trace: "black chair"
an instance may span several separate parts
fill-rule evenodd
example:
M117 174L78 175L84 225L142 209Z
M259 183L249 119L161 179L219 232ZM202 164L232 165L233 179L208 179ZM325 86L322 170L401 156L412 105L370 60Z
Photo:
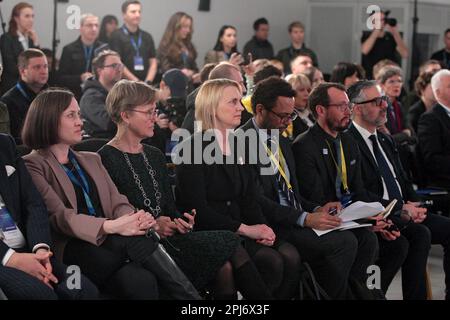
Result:
M106 144L109 140L110 139L100 138L89 138L85 140L83 140L72 147L76 151L83 151L96 152Z

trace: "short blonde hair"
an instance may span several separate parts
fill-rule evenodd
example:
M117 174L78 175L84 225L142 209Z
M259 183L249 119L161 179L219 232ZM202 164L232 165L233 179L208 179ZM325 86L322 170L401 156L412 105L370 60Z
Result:
M118 124L122 122L121 113L125 111L131 110L138 106L152 103L157 100L156 89L141 81L119 80L113 87L108 94L106 101L106 109L112 120L114 123Z
M235 81L227 79L216 79L212 80L208 80L204 82L199 91L196 98L195 103L195 115L196 121L202 121L202 130L204 131L216 128L216 112L222 98L224 89L228 87L236 87L241 93L241 88L239 84Z
M303 74L291 74L286 77L286 81L291 85L294 90L296 90L299 86L302 87L308 86L311 87L311 83L307 76Z

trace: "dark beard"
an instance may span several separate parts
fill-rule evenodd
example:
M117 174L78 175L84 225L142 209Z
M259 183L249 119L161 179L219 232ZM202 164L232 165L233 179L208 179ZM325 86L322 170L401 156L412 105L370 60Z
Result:
M348 123L346 126L341 126L337 125L334 123L328 118L327 117L326 122L329 129L330 127L330 130L338 132L342 132L348 129L350 122L349 120Z

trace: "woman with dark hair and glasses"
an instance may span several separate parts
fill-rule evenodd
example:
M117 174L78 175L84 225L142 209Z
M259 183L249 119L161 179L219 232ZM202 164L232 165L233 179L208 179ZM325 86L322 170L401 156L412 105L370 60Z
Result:
M244 62L243 58L237 50L237 31L235 27L230 25L223 25L219 31L216 43L213 50L207 52L205 59L205 64L210 63L217 63L223 61L228 61L233 64L238 65Z
M71 92L63 89L49 89L38 95L32 103L26 117L22 134L24 144L35 150L24 158L33 180L47 207L54 238L56 256L68 265L77 265L98 286L121 298L134 299L158 299L158 286L170 297L176 299L200 299L197 291L170 257L159 244L154 232L157 223L152 216L143 210L137 211L117 189L102 164L99 155L89 152L76 152L70 147L82 141L82 124L79 105ZM142 105L153 104L156 98L154 92L147 85L137 96Z

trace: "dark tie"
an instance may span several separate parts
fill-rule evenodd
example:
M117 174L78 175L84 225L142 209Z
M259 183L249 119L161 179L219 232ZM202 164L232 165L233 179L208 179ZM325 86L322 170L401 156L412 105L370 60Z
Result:
M278 167L277 169L276 176L280 190L284 193L290 206L296 209L302 210L300 203L298 202L292 189L289 188ZM286 175L286 167L287 165L284 160L284 157L281 156L281 148L274 139L269 138L267 142L268 149L272 146L276 147L273 154L275 158L277 159L280 166L283 170ZM278 158L275 155L278 150Z
M389 199L396 199L401 202L403 202L402 196L395 179L393 175L385 158L381 152L379 144L376 136L372 134L369 138L372 142L374 155L377 162L379 170L386 185L388 193Z
M342 162L340 148L340 139L338 138L333 141L333 142L336 153L337 171L336 179L335 184L336 195L338 199L341 199L342 195L341 189L342 181L341 175L342 173Z

